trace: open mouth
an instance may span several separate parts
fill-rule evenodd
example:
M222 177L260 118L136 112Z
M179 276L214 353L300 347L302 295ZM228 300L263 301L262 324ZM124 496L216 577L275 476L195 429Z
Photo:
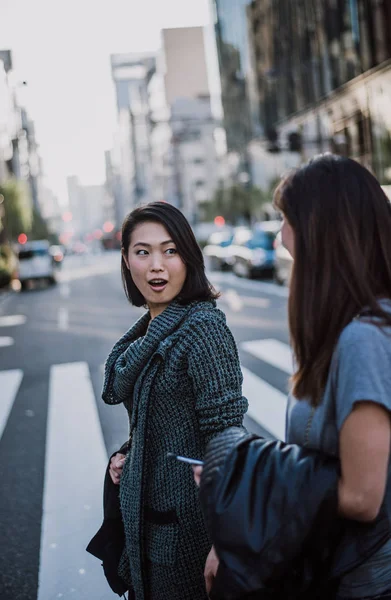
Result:
M167 280L161 279L153 279L148 282L151 288L155 291L161 291L165 288L167 284Z

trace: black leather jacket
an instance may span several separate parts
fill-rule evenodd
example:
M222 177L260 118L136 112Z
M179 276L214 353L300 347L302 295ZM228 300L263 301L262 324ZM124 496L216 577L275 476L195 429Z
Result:
M341 576L364 562L391 537L390 511L390 491L388 486L384 503L376 520L370 523L360 523L338 517L338 494L339 464L338 460L298 446L259 438L239 428L231 428L212 440L207 450L200 491L200 497L210 535L220 560L220 564L211 595L212 600L231 600L240 598L273 599L330 599L334 597Z

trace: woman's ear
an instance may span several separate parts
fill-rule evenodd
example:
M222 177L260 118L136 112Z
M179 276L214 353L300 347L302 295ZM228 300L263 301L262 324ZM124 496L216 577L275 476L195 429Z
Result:
M128 270L130 270L127 257L124 250L121 251L122 257L122 258L124 261Z

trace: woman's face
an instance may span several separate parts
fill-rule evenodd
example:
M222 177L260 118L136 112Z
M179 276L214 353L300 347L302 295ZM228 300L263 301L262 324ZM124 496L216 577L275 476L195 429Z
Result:
M181 291L187 275L187 268L178 253L175 245L164 226L156 222L145 222L136 226L131 236L128 252L124 259L136 286L145 299L153 318L162 312L178 295Z
M285 216L283 218L283 224L281 230L281 238L283 246L286 248L294 259L294 233L293 229L289 223Z

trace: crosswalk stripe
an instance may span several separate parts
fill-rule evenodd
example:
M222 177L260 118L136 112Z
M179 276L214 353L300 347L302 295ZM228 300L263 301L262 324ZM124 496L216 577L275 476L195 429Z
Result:
M260 424L278 439L285 440L285 419L287 403L287 395L282 393L248 369L242 366L243 380L243 395L248 399L249 403L248 415L254 420Z
M287 344L274 339L261 339L263 340L258 340L241 343L240 347L247 352L281 370L291 375L293 371L293 361L291 349Z
M26 316L24 315L8 315L0 317L0 327L10 327L14 326L23 325L26 321Z
M256 297L247 296L243 294L239 294L234 288L221 289L222 294L219 300L222 304L227 304L230 310L234 312L239 312L245 307L251 307L260 308L264 309L270 307L270 298L266 298L258 296Z
M1 438L18 391L23 377L23 371L19 369L9 370L0 372L0 388L1 392L0 409L0 440Z
M44 493L38 600L46 600L71 595L79 600L94 598L103 600L106 587L99 561L84 551L88 542L102 521L102 496L103 480L107 457L88 366L85 362L52 365L50 375Z

